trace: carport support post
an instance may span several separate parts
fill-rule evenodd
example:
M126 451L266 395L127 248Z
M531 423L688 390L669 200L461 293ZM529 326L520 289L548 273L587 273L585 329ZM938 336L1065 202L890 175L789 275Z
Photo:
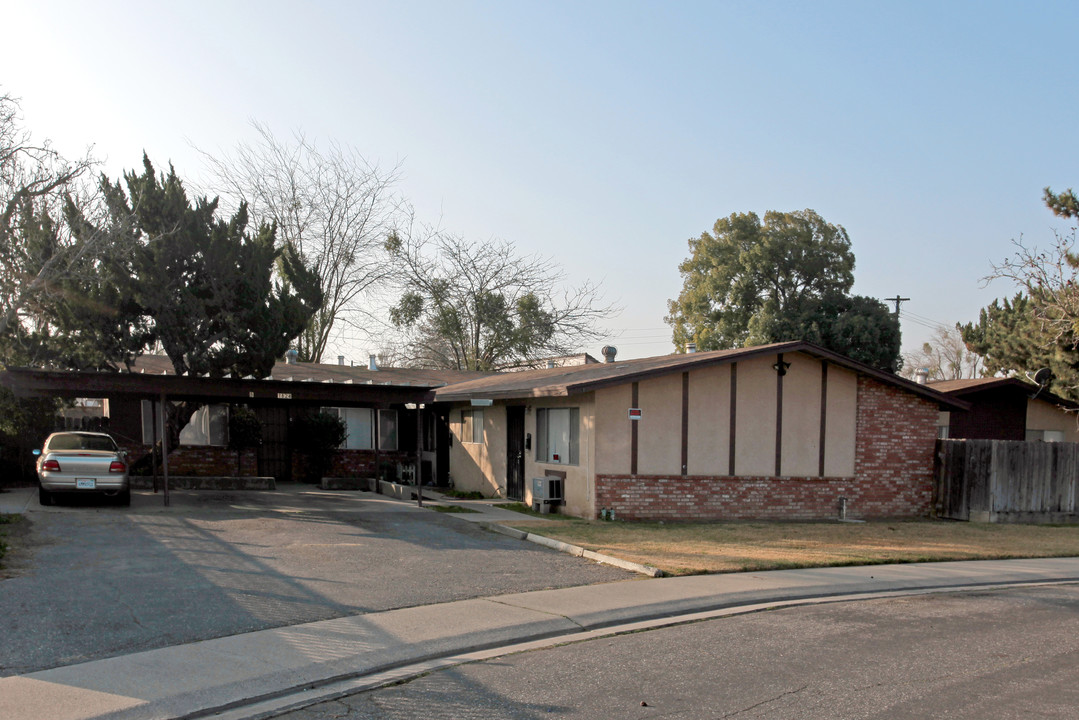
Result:
M151 456L152 463L153 491L156 495L158 491L158 463L157 463L159 426L158 413L158 404L156 400L151 400L152 451Z
M416 459L414 473L417 491L417 495L418 507L423 507L421 468L422 448L422 432L423 428L422 419L424 404L416 403Z
M166 418L165 408L166 396L162 392L159 403L158 414L161 430L162 459L164 502L165 507L170 505L168 473L168 432L165 424Z

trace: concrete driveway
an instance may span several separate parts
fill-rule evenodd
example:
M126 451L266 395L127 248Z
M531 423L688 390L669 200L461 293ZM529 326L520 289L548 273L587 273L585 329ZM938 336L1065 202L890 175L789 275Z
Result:
M42 509L28 492L23 494L32 552L15 558L15 576L0 581L0 677L137 651L268 628L383 610L540 589L633 579L633 574L492 533L462 520L369 493L320 491L308 485L294 485L273 492L173 491L171 507L163 507L161 494L135 491L130 509L90 501ZM8 511L14 497L5 493Z

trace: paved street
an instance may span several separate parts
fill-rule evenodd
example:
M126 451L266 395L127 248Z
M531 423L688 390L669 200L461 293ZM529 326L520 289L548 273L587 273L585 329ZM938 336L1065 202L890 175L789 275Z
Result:
M758 718L828 720L851 718L910 719L941 717L974 719L1075 718L1079 702L1074 670L1079 666L1079 585L1067 585L933 595L787 608L602 639L513 655L437 672L394 687L363 693L277 716L281 720L361 720L507 718Z
M173 492L171 508L162 507L161 495L137 491L130 509L91 503L53 508L27 507L35 550L16 576L0 582L0 677L132 652L256 630L370 612L539 589L635 579L635 575L492 533L454 518L368 493L326 493L304 485L275 493Z

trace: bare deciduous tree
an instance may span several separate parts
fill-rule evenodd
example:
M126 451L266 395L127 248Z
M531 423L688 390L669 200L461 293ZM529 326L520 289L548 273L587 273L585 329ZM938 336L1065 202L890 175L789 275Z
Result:
M965 379L980 377L983 361L981 356L967 349L958 328L937 327L932 335L930 341L924 343L919 352L905 354L901 375L912 379L920 368L928 369L930 381Z
M78 184L94 163L89 154L72 162L61 156L48 141L37 142L21 124L18 101L5 94L0 96L0 337L9 343L19 341L25 329L40 323L40 307L60 281L75 272L77 267L96 251L102 237L94 236L80 240L73 237L64 224L65 204L85 206L92 191Z
M386 244L393 259L400 296L390 312L392 324L405 335L397 346L397 356L413 366L488 371L508 362L533 360L544 355L562 355L578 350L582 344L600 337L603 331L599 324L617 309L604 303L599 288L590 281L574 288L566 285L564 271L553 260L537 255L520 256L511 242L499 241L470 241L437 229L409 224L405 229L392 234Z
M299 253L304 263L319 275L324 302L297 342L301 360L319 362L342 324L361 328L373 295L381 289L389 268L383 246L399 204L393 190L399 175L399 165L385 170L368 161L353 148L332 143L323 149L297 132L290 142L278 139L264 124L252 123L259 137L254 143L242 143L232 152L216 157L201 150L210 170L212 191L246 201L254 222L276 223L280 240L291 244Z

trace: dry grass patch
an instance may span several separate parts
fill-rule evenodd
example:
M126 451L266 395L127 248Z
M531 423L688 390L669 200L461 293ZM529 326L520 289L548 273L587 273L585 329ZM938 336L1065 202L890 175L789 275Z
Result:
M562 518L546 521L530 521L523 518L513 526L613 556L657 567L671 574L685 574L886 563L1031 557L1079 556L1079 526L1044 526L988 524L926 520L855 523L822 522L818 523L750 522L672 524L607 522Z

